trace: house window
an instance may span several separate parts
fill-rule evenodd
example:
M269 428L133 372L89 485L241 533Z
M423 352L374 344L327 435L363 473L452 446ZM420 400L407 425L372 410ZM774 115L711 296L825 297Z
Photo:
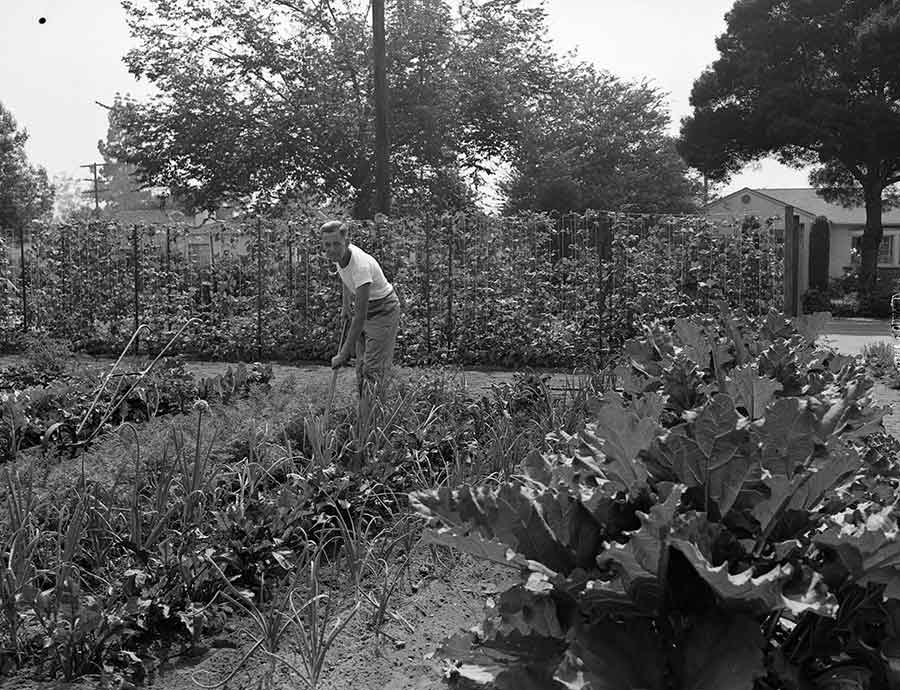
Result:
M878 265L896 265L894 250L895 234L884 234L879 248L878 261ZM861 259L861 243L862 235L857 235L852 238L851 263L858 264Z
M195 263L201 267L209 266L211 262L210 259L210 246L208 241L190 241L188 247L188 258L191 263Z

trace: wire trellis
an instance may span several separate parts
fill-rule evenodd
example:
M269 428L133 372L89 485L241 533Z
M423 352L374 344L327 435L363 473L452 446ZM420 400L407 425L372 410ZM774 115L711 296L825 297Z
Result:
M721 301L755 315L783 307L784 238L771 221L717 221L706 217L590 212L556 217L535 213L499 218L474 213L351 223L352 241L379 259L389 279L395 283L404 305L398 353L407 361L562 366L601 362L650 319L673 319L714 310ZM21 294L21 259L9 239L0 243L0 326L7 332L27 326L90 351L114 351L126 343L136 320L151 327L143 347L158 348L191 316L200 323L180 345L182 352L217 358L255 358L321 359L334 349L341 290L334 269L323 258L317 233L318 219L255 217L197 228L184 225L130 226L104 220L66 224L31 224L25 251L25 300Z

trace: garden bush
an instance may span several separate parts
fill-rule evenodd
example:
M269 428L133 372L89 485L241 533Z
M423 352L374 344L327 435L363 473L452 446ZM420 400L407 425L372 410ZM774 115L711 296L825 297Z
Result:
M891 316L891 298L900 288L900 283L895 279L884 277L879 277L873 291L868 295L860 289L858 273L850 271L846 273L843 277L831 280L825 293L831 304L830 308L822 311L831 311L834 316L842 317L887 318ZM815 294L808 292L809 300L818 299Z

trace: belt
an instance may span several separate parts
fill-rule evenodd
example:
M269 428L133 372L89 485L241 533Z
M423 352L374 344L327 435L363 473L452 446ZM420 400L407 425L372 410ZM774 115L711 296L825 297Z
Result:
M392 297L396 297L395 289L394 291L393 287L388 294L383 297L372 300L373 299L369 299L368 306L376 305L375 306L379 305L387 300Z

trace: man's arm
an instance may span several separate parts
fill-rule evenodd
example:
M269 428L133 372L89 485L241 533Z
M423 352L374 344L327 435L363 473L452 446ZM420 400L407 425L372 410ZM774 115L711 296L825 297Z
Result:
M371 283L366 283L358 288L355 296L356 308L353 319L350 326L350 330L339 356L345 361L349 360L350 356L355 350L355 344L363 329L370 292Z
M342 282L342 305L341 318L342 322L349 319L351 311L352 292Z

